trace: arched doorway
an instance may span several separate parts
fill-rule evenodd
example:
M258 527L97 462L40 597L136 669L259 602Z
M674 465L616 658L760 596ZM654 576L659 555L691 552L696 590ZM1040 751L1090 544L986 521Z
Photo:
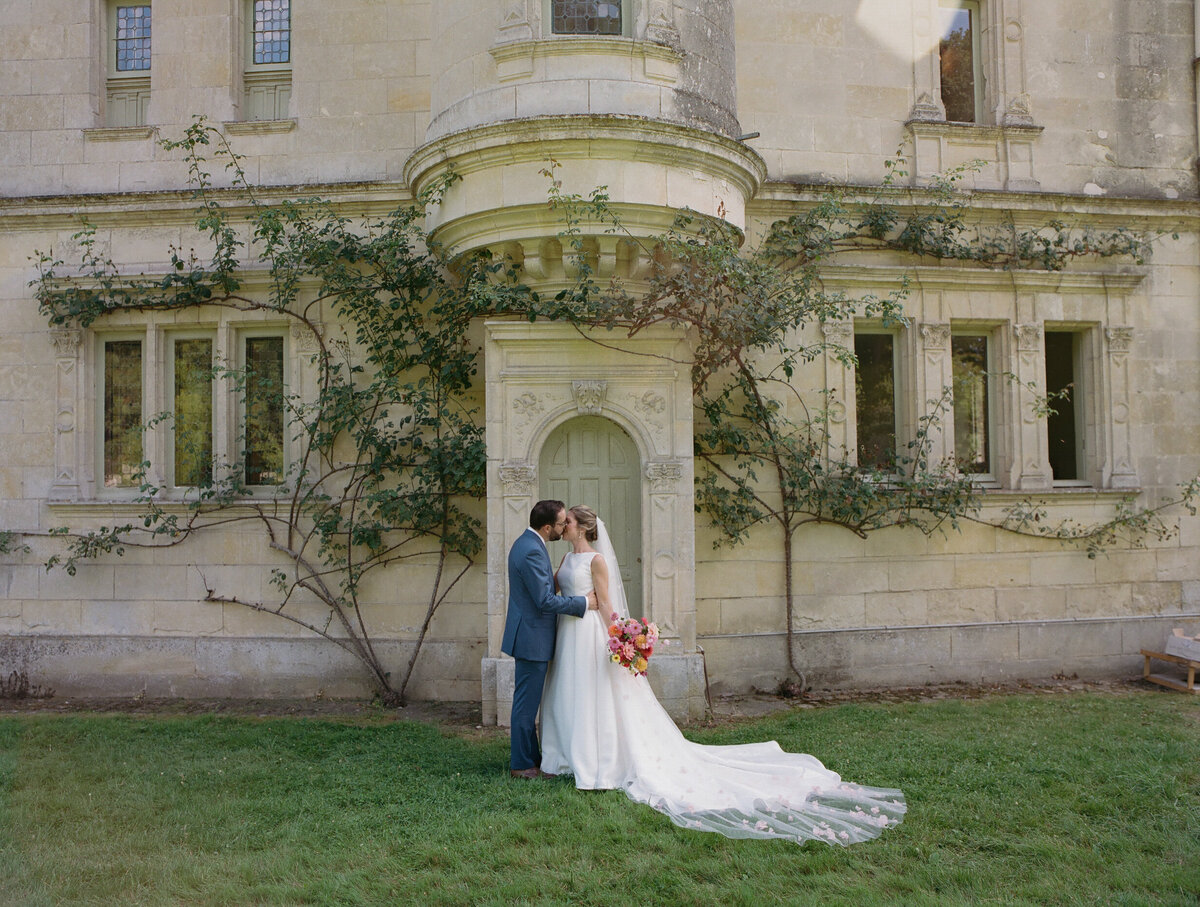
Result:
M539 469L541 498L560 499L568 504L585 504L595 509L607 526L620 565L631 616L643 616L641 520L641 478L640 459L634 442L616 423L602 417L582 416L568 421L553 431L543 447ZM558 543L551 552L556 567L567 548Z

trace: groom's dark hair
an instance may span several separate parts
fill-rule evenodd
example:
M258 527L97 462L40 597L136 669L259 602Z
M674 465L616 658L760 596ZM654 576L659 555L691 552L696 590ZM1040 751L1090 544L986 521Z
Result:
M531 510L529 521L530 528L535 530L548 525L552 526L557 522L559 514L566 509L564 502L556 500L543 500L537 502Z

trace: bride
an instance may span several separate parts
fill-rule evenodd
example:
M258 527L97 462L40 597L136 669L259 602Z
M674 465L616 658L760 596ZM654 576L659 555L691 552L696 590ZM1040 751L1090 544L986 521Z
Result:
M657 700L645 676L636 676L609 659L607 626L617 616L628 616L618 565L605 526L590 508L576 505L568 511L568 526L561 537L575 549L565 556L555 578L564 595L583 595L595 588L600 607L581 618L559 617L555 660L551 663L542 708L542 771L551 774L572 774L579 789L623 789L632 800L650 805L682 827L717 832L735 838L783 838L799 842L818 840L843 845L869 840L901 821L907 808L901 791L848 784L810 755L785 753L775 741L731 746L707 746L687 741Z

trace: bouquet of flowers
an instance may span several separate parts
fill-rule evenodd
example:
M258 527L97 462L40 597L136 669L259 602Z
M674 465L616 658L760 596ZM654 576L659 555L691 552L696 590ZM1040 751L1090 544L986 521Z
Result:
M636 618L625 618L615 617L608 630L609 635L608 646L611 661L626 668L635 675L644 675L649 659L658 640L658 627L652 622L644 622Z

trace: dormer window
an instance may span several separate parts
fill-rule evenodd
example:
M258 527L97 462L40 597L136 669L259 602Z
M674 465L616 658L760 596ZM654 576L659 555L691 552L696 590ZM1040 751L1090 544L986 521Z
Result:
M553 34L619 36L624 34L624 26L621 0L551 0L551 30Z

